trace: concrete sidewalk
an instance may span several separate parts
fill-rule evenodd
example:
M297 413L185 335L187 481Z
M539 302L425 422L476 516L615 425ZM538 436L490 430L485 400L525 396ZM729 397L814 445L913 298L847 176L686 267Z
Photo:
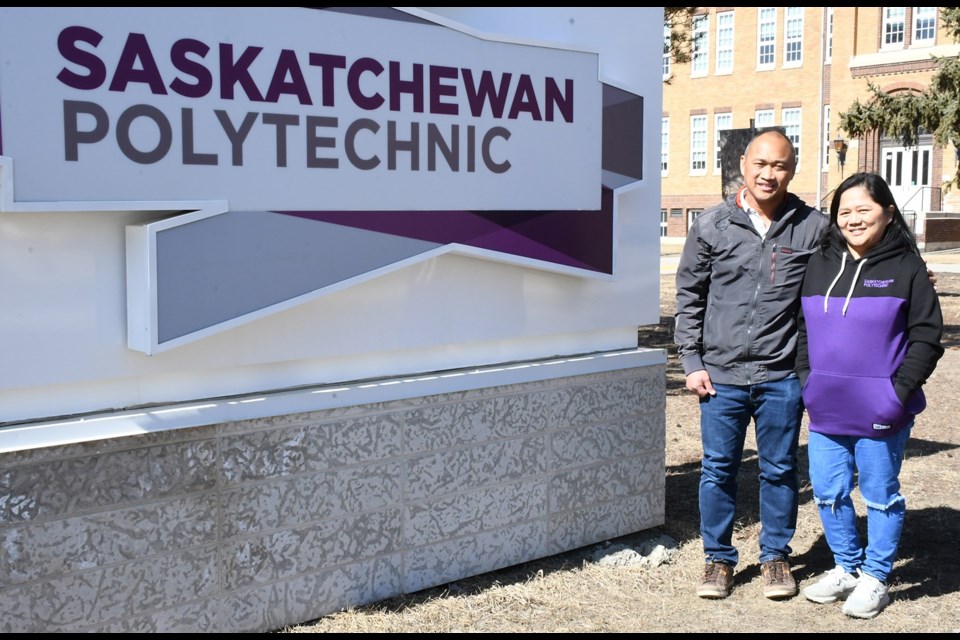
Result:
M949 249L940 251L924 252L923 256L927 261L929 268L935 273L943 273L947 272L954 273L960 273L960 249Z
M675 273L684 242L686 238L676 238L660 237L660 253L661 257L660 264L660 275Z

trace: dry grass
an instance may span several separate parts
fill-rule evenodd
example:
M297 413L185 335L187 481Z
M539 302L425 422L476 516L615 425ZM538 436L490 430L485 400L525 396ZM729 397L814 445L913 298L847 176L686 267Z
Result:
M700 451L697 400L685 393L669 330L673 306L673 276L661 276L662 316L660 325L642 330L641 345L668 349L666 424L666 524L611 541L635 550L646 550L652 537L666 535L672 542L668 560L661 564L603 562L605 546L595 545L362 607L354 608L281 631L297 633L348 632L843 632L960 632L960 431L957 427L956 390L960 385L960 274L940 273L937 280L947 328L944 341L949 350L926 386L929 407L919 418L909 443L901 480L908 507L899 556L891 582L891 604L872 621L844 617L839 604L815 605L800 596L780 602L762 598L758 567L757 472L755 445L749 438L742 469L735 541L742 555L732 596L720 601L698 599L693 592L703 564L697 502ZM791 561L801 586L833 566L812 501L806 471L806 430L801 436L801 508Z

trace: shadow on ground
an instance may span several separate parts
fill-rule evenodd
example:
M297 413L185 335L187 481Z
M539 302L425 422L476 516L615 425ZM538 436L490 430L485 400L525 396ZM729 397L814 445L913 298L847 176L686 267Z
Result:
M950 507L940 506L912 509L908 505L894 579L895 584L909 585L906 589L898 590L898 597L912 599L937 596L960 591L960 562L956 545L960 538L960 512ZM665 524L662 529L680 543L700 538L698 497L700 474L699 461L667 467ZM759 466L755 450L745 450L739 475L737 511L735 521L738 529L750 527L759 523ZM790 558L797 581L807 581L832 568L835 564L825 539L821 533L807 551ZM960 445L916 438L910 438L905 454L910 458L930 456L957 449ZM801 507L813 501L808 472L807 447L803 445L798 448L800 499ZM759 565L750 558L741 558L742 570L738 569L738 581L748 582L759 576ZM859 513L858 528L864 541L867 533L865 513ZM938 544L943 547L941 555L937 553Z

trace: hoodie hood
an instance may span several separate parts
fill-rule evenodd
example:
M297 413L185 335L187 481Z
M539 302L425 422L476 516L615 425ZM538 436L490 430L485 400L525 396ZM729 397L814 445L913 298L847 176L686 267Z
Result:
M900 256L909 251L909 247L904 239L900 234L895 232L895 228L892 223L887 228L880 242L869 250L861 259L854 259L840 233L830 235L830 242L824 252L831 261L839 261L839 269L828 287L824 297L824 314L828 311L831 293L847 268L856 269L845 296L841 315L845 316L855 289L860 280L861 272L868 262L872 265Z

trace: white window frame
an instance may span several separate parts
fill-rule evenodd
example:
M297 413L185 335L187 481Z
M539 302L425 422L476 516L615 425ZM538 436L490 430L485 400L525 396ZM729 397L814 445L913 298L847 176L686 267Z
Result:
M720 174L722 170L720 137L721 131L732 129L732 113L717 113L714 117L714 163L713 174Z
M936 31L938 7L913 7L912 46L925 46L934 45L936 38ZM929 36L922 38L918 36L923 32L929 32Z
M662 117L661 144L661 176L667 176L669 173L669 153L670 131L670 117Z
M660 220L660 237L668 237L669 219L669 214L667 209L661 209Z
M805 7L785 7L784 26L784 37L783 68L795 68L803 65L803 44Z
M664 42L663 65L663 74L662 79L665 80L669 79L671 72L671 41L672 23L668 20L664 25Z
M782 124L785 133L794 146L796 157L796 164L795 168L798 173L801 165L802 115L802 108L797 107L782 109L781 116Z
M706 115L695 115L690 117L690 175L695 176L701 176L706 175L707 159L707 134L708 124Z
M704 77L708 75L709 71L709 14L702 14L693 17L692 31L693 37L691 56L691 77Z
M774 126L775 122L775 114L773 109L763 109L761 110L755 110L754 121L754 127L758 130Z
M716 13L717 32L716 43L716 62L715 75L727 75L733 73L733 62L735 38L734 23L734 11L725 11Z
M832 63L833 36L834 26L834 7L827 7L827 26L825 54L825 63Z
M777 22L776 7L760 7L757 12L758 20L757 45L757 70L774 70L776 62L776 50ZM768 55L764 52L769 46L769 60L765 62L764 58Z
M882 16L882 34L881 49L902 49L904 46L906 31L906 7L883 7ZM899 40L895 39L899 33Z

